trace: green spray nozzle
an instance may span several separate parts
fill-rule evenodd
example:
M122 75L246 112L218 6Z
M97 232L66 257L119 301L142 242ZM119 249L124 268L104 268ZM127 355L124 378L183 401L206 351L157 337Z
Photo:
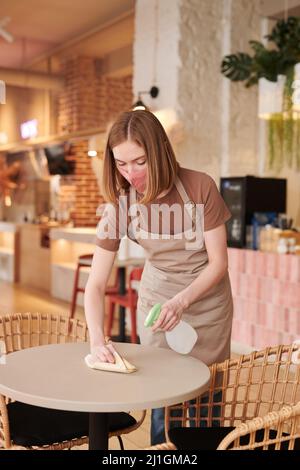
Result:
M153 325L158 318L160 314L161 309L161 305L162 304L158 303L154 305L149 312L145 320L144 325L145 327L149 327Z

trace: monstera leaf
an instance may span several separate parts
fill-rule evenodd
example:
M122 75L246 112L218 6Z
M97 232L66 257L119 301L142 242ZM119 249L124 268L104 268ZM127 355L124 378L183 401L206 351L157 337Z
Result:
M222 62L221 69L222 72L225 76L233 81L242 81L247 79L250 77L252 64L253 59L249 55L245 53L238 53L225 56Z
M279 74L284 74L285 72L282 59L282 55L279 51L266 49L262 44L262 47L258 47L256 42L255 46L255 53L253 61L252 73L257 78L256 84L259 78L265 78L268 80L275 82Z
M295 118L292 99L294 91L293 84L295 75L294 68L296 64L300 63L300 17L290 17L286 20L281 20L277 22L270 34L265 37L268 41L267 46L258 41L248 41L253 53L238 52L224 57L221 66L221 70L223 75L233 81L244 81L247 87L257 84L260 78L264 78L269 81L279 83L278 76L285 75L284 83L282 113L274 113L268 122L269 134L269 164L271 169L274 165L280 169L285 161L290 167L296 162L297 171L300 171L300 117Z
M241 52L225 56L222 62L221 71L225 76L233 81L245 81L247 87L258 83L259 78L265 78L271 81L277 81L278 75L285 75L289 78L293 73L293 68L296 63L300 62L300 18L290 17L286 20L279 20L274 27L270 35L266 36L269 42L276 45L276 49L270 49L260 42L252 40L248 42L253 51L253 55Z

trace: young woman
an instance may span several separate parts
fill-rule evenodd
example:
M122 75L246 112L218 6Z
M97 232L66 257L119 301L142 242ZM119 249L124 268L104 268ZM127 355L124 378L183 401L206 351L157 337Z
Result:
M105 345L103 329L105 289L121 239L126 233L130 238L145 248L146 260L140 285L137 312L138 329L141 343L168 348L165 338L165 331L172 330L182 319L194 326L199 338L190 354L209 365L229 358L233 304L227 264L227 248L225 223L231 216L212 178L205 173L181 167L177 161L168 138L158 119L149 111L134 111L121 114L113 125L109 133L105 154L103 174L103 193L110 207L98 225L97 242L90 275L85 289L85 312L90 334L92 356L102 361L114 362L112 345ZM164 409L152 410L151 445L164 441ZM162 309L159 317L152 329L144 327L144 320L154 303L162 303ZM138 224L134 224L134 218L129 211L129 207L139 207ZM166 224L166 213L162 209L171 209L170 224Z

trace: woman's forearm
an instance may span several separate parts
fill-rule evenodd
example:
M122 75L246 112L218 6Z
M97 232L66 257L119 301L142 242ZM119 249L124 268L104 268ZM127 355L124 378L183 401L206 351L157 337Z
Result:
M105 302L105 295L103 291L96 286L92 284L87 283L85 290L84 297L84 303L85 315L89 331L90 341L92 347L103 345L105 343L104 334L104 324Z
M221 263L214 261L207 264L207 266L191 284L177 294L180 301L185 309L201 298L215 285L222 279L225 274L227 270L227 263Z

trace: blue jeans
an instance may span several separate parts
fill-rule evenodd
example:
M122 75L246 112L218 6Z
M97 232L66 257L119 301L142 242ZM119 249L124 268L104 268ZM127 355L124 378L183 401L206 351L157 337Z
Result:
M164 424L165 414L165 408L160 408L156 409L153 409L151 415L151 445L156 445L165 442L166 439L165 434L165 428ZM212 415L217 418L221 416L221 405L214 405L212 411ZM218 403L222 401L222 392L216 392L214 395L214 402ZM208 407L201 407L200 412L200 417L208 417ZM171 410L171 417L179 417L182 415L182 411L179 409L177 410ZM170 427L181 427L183 424L179 420L170 422ZM189 411L190 417L195 416L195 406L190 406ZM221 422L217 419L212 421L212 427L219 427ZM206 404L208 401L208 395L201 398L201 403ZM207 424L205 420L200 420L200 427L206 427ZM189 420L191 427L195 427L195 420ZM189 403L192 405L195 404L195 400L191 400Z

